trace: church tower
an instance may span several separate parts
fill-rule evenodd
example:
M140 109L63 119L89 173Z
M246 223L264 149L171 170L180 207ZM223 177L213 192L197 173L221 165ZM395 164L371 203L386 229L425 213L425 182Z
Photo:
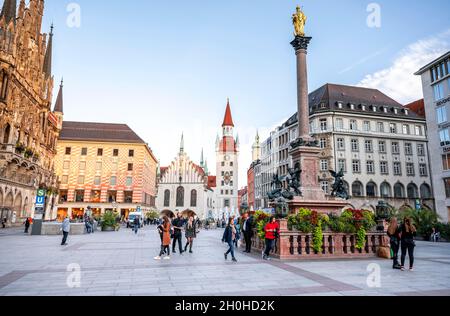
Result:
M228 212L228 214L236 213L238 210L238 173L239 169L238 165L239 151L239 139L234 137L234 124L231 112L230 103L228 99L224 120L222 126L222 138L217 137L216 146L216 155L217 197L217 208L225 214Z

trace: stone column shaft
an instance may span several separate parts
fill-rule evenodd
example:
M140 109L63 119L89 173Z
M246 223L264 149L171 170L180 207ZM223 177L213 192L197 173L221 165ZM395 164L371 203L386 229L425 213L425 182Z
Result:
M298 107L298 120L299 124L298 137L306 140L310 138L309 123L308 85L307 63L306 62L307 51L305 49L301 49L296 51L297 61L297 75Z

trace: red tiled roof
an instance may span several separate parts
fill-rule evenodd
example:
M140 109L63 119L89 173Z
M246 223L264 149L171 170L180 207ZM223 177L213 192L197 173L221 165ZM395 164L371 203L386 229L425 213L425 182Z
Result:
M405 107L416 113L418 115L424 118L426 117L424 99L419 99L421 100L418 100L409 104L405 105Z
M219 149L220 147L221 152L237 152L236 143L234 138L229 136L224 136L220 142Z
M226 126L230 126L234 127L233 119L232 118L231 109L230 104L228 99L228 101L227 106L223 123L222 127Z

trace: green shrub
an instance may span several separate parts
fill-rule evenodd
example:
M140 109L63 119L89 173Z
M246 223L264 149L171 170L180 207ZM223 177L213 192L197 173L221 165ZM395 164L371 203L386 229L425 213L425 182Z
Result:
M319 223L314 229L313 238L313 248L316 253L320 253L322 252L323 244L323 237L322 224L320 220Z
M360 250L364 249L366 242L366 234L367 236L366 230L362 227L358 230L356 238L356 243L355 248Z
M413 209L409 209L400 213L399 217L403 221L407 217L411 218L412 222L416 226L417 230L417 235L422 237L426 240L429 240L432 232L432 228L436 226L439 222L439 217L436 212L430 210L424 209L417 210Z
M103 216L102 221L102 228L109 227L115 227L116 229L117 225L116 219L118 215L118 214L111 211L107 211Z

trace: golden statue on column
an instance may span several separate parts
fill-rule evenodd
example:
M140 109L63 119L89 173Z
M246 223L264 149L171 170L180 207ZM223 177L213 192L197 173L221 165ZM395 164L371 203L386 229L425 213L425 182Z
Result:
M304 13L299 6L297 6L295 15L294 13L293 16L293 21L295 32L295 36L299 36L304 37L305 35L305 31L304 33L305 26L307 19L306 15Z

